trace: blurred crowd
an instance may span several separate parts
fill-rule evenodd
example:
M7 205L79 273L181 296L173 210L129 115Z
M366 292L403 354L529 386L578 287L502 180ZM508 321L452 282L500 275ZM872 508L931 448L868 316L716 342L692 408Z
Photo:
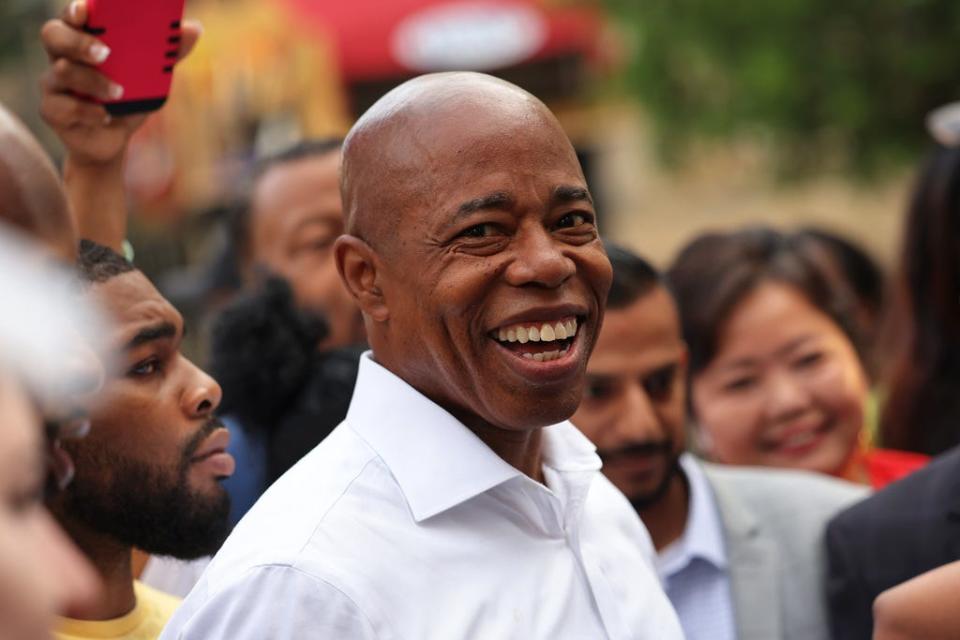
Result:
M915 179L894 272L889 274L853 239L819 227L783 230L757 226L708 232L691 239L663 269L600 233L594 202L572 146L547 106L512 84L477 73L430 74L412 79L378 99L343 138L311 138L258 159L244 204L231 213L226 253L235 282L212 303L208 361L196 364L184 356L185 318L137 266L136 247L129 244L124 160L132 137L151 116L109 114L102 104L124 91L96 69L111 52L85 29L86 5L76 1L38 34L51 61L42 81L41 114L67 151L59 172L25 126L0 104L0 560L0 639L91 639L436 638L943 639L960 637L960 610L951 604L960 576L960 312L960 106L946 106L929 115L930 150ZM186 20L178 42L180 59L188 56L203 30Z

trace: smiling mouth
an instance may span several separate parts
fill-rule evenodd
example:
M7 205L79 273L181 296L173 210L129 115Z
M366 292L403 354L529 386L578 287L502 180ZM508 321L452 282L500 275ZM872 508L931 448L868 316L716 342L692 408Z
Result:
M768 447L782 454L793 455L804 455L819 447L824 437L831 429L833 425L833 420L823 420L818 424L804 429L795 429L788 433L782 435L775 441L769 443Z
M538 362L550 362L565 357L575 340L582 321L575 316L569 316L555 321L531 323L519 323L503 326L490 333L490 337L498 342L502 347L520 357Z

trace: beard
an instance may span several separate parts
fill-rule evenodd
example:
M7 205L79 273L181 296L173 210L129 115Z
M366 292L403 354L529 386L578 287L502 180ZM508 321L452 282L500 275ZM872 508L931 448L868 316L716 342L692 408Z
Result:
M211 555L219 549L229 532L228 518L230 505L229 496L222 487L212 493L202 493L191 489L188 476L192 457L200 445L212 431L222 426L218 421L211 421L195 434L183 447L179 463L174 468L131 458L99 447L85 447L83 442L72 443L71 452L76 462L76 477L62 494L62 513L95 531L108 535L123 544L136 547L150 554L169 556L185 560Z
M679 461L680 453L675 450L674 440L670 437L658 442L645 442L629 445L618 449L598 452L603 462L617 458L639 456L650 457L654 456L663 457L666 461L664 473L654 487L645 491L626 496L636 511L642 511L656 504L662 500L670 488L673 481L678 475L682 475Z

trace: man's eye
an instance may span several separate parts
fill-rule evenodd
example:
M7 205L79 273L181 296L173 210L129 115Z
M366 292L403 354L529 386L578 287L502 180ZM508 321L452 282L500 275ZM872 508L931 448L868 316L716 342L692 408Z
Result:
M589 214L581 212L575 212L564 215L557 223L557 228L576 228L593 222L593 217Z
M612 394L612 385L605 382L588 382L585 391L585 398L595 400L607 397Z
M670 395L672 391L676 370L674 366L654 372L643 381L643 386L650 398L656 401L662 401L667 399Z
M497 230L494 224L487 223L483 223L472 226L466 229L459 234L459 237L472 238L480 238L489 237L495 234Z
M155 373L159 370L159 362L156 358L152 358L137 364L129 370L129 375L137 377L143 377L151 375Z

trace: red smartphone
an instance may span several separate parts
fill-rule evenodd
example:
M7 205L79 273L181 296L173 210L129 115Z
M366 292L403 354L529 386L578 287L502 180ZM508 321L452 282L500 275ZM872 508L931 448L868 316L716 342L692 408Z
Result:
M123 97L116 101L103 101L104 106L110 114L119 116L155 110L164 104L168 96L181 39L181 23L185 0L87 0L88 19L84 29L106 44L111 50L109 57L99 66L99 70L124 89Z

